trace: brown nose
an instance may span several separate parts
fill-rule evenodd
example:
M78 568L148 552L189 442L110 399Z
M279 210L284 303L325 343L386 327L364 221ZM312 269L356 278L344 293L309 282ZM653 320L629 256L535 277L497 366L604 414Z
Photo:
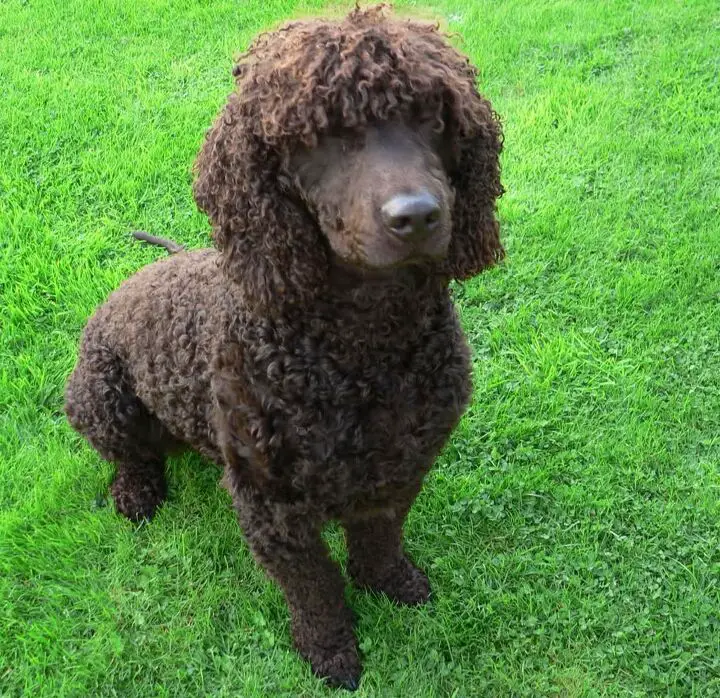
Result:
M392 233L403 240L412 241L417 241L426 237L438 227L441 219L441 211L439 202L430 194L426 192L420 194L406 195L397 195L385 203L381 209L383 220Z

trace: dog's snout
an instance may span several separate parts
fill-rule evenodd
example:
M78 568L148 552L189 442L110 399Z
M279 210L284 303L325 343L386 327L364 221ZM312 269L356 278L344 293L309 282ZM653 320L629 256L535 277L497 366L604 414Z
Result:
M441 219L441 207L437 199L429 193L425 192L420 194L406 195L398 195L392 198L383 205L381 209L383 220L391 232L402 239L413 240L424 238L434 231L439 226Z

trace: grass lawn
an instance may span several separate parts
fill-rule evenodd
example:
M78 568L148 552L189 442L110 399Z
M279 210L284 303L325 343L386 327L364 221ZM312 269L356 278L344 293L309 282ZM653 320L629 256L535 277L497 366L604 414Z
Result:
M508 192L499 206L509 258L503 266L457 289L456 295L475 354L476 393L472 407L427 482L407 525L408 550L429 573L435 598L425 610L399 609L383 598L349 590L366 666L359 696L720 696L720 12L715 0L617 2L434 0L431 15L443 18L481 70L481 85L505 123L504 182ZM193 455L171 461L171 499L152 523L137 528L115 514L106 494L112 470L69 428L62 414L62 392L86 318L119 282L163 252L131 241L128 231L140 228L195 246L208 245L208 225L190 199L190 166L203 135L231 88L231 58L254 34L284 18L321 10L322 3L285 0L4 0L0 10L0 696L330 696L292 651L284 599L250 558L216 469ZM340 559L344 555L340 531L331 528L327 538Z

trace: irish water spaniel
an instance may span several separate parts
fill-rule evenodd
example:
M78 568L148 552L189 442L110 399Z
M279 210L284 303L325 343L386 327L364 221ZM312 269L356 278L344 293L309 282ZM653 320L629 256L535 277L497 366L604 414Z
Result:
M86 326L77 365L67 385L66 409L70 422L117 470L111 489L118 510L133 521L151 517L167 494L164 463L168 453L188 447L221 464L243 530L256 559L281 586L289 603L295 644L316 673L336 685L356 688L361 670L351 614L344 602L344 580L321 540L322 526L339 519L347 534L350 576L359 586L380 591L401 604L421 604L429 597L428 579L403 553L402 525L425 476L467 406L471 390L469 351L447 288L452 279L468 279L503 256L494 206L502 190L499 178L500 126L490 104L476 89L477 72L432 24L396 19L381 8L354 11L342 21L299 21L258 37L235 68L236 88L208 134L196 163L194 196L212 224L215 249L182 251L143 269L114 292Z

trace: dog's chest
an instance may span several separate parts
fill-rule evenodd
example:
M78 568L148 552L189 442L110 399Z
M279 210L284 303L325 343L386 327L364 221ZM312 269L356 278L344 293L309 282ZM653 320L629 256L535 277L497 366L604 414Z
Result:
M470 390L468 349L453 311L437 317L410 340L389 342L387 346L368 346L360 336L356 341L338 341L337 337L296 333L270 343L255 342L246 346L244 366L247 384L257 411L252 430L275 476L290 480L294 488L306 492L333 493L334 498L366 496L409 483L426 472L467 406Z

